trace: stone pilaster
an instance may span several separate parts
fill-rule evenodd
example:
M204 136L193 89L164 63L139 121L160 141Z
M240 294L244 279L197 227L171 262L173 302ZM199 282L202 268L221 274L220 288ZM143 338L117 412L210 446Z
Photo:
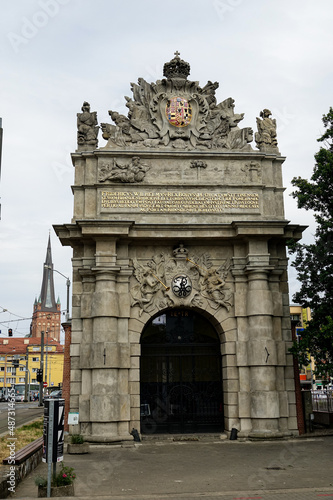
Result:
M123 320L128 323L129 310L128 295L128 277L125 272L119 277L119 267L115 265L116 261L116 248L111 241L103 241L96 245L96 266L93 271L95 283L94 288L85 301L85 311L90 320L92 327L91 338L85 337L87 341L81 344L80 359L80 366L82 370L82 392L80 398L80 419L85 422L90 422L91 435L89 439L103 440L129 437L130 399L128 388L129 371L131 367L130 348L128 337L124 336L124 330L128 330L128 325L122 325Z
M248 266L248 281L247 304L248 329L249 335L247 349L247 364L249 368L250 386L250 415L252 422L252 434L257 436L279 435L280 401L276 383L276 367L278 363L278 355L273 330L273 312L274 308L271 291L269 285L269 269L264 267L267 261L264 256L263 261L264 266L260 269L258 265L260 262L256 256L256 266Z

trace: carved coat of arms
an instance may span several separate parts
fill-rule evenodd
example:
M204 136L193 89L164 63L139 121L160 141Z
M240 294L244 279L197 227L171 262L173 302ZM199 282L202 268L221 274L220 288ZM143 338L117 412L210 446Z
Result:
M253 140L253 132L251 128L240 129L237 124L243 119L244 114L234 114L234 100L229 98L218 104L215 96L215 92L219 85L209 81L202 89L197 82L187 80L190 70L189 64L180 58L177 51L176 56L169 62L164 65L164 74L165 78L154 83L148 83L143 78L139 78L137 83L131 83L133 98L125 97L129 111L127 117L110 109L109 114L115 124L101 123L104 138L108 140L108 147L121 147L132 146L136 143L144 147L160 147L167 146L179 149L236 149L241 150L245 148L252 150L248 143Z
M234 100L230 97L218 103L215 94L219 86L218 82L208 81L204 87L200 87L198 82L188 80L190 65L179 57L178 51L174 58L164 65L163 74L165 78L154 83L149 83L141 77L137 83L131 83L133 99L125 95L128 117L114 110L108 110L113 123L101 123L103 138L108 141L107 148L132 148L136 146L146 148L157 148L170 147L182 150L193 150L222 149L244 151L254 151L249 143L253 142L253 131L251 127L239 128L238 123L244 119L244 113L238 114L234 112ZM97 112L91 112L89 103L83 102L82 113L78 113L78 149L94 146L98 146ZM265 108L257 119L258 132L254 136L259 151L267 151L279 154L276 135L276 120L270 118L271 112Z
M130 290L132 299L132 307L136 306L140 308L140 317L144 311L151 314L163 308L175 306L194 306L203 307L206 300L213 309L224 307L228 312L232 305L233 297L232 291L227 285L226 281L231 265L229 258L219 267L213 266L210 256L206 253L200 256L188 256L187 250L181 244L173 253L172 257L162 253L154 256L149 262L142 264L137 259L133 259L134 275L137 282Z

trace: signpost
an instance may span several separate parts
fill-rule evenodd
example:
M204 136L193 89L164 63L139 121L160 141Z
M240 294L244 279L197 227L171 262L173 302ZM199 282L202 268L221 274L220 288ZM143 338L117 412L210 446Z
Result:
M51 492L52 470L52 463L53 465L53 475L56 475L56 464L63 460L64 438L64 409L65 399L44 399L44 415L43 438L43 452L42 461L48 464L48 472L47 495L49 499Z

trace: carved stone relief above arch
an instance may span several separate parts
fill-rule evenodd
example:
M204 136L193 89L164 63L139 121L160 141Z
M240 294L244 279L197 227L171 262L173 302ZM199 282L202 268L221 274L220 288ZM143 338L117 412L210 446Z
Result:
M151 260L144 264L133 258L134 276L137 282L130 289L132 299L131 306L140 308L139 317L145 312L151 314L168 307L190 306L204 308L209 305L213 310L224 308L229 311L233 304L233 290L225 283L232 263L227 258L220 267L215 267L208 253L190 256L188 251L181 243L173 252L172 256L163 252L153 256Z

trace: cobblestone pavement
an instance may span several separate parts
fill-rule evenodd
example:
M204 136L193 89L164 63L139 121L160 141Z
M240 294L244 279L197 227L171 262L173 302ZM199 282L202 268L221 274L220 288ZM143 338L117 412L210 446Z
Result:
M283 441L261 442L222 441L176 442L161 441L109 446L92 446L88 455L64 455L65 465L74 467L77 474L75 485L75 498L88 498L120 500L193 500L197 498L232 500L249 499L272 500L318 500L333 497L333 436ZM17 487L14 498L28 499L37 497L37 489L32 478L38 474L46 475L46 463L41 465Z

